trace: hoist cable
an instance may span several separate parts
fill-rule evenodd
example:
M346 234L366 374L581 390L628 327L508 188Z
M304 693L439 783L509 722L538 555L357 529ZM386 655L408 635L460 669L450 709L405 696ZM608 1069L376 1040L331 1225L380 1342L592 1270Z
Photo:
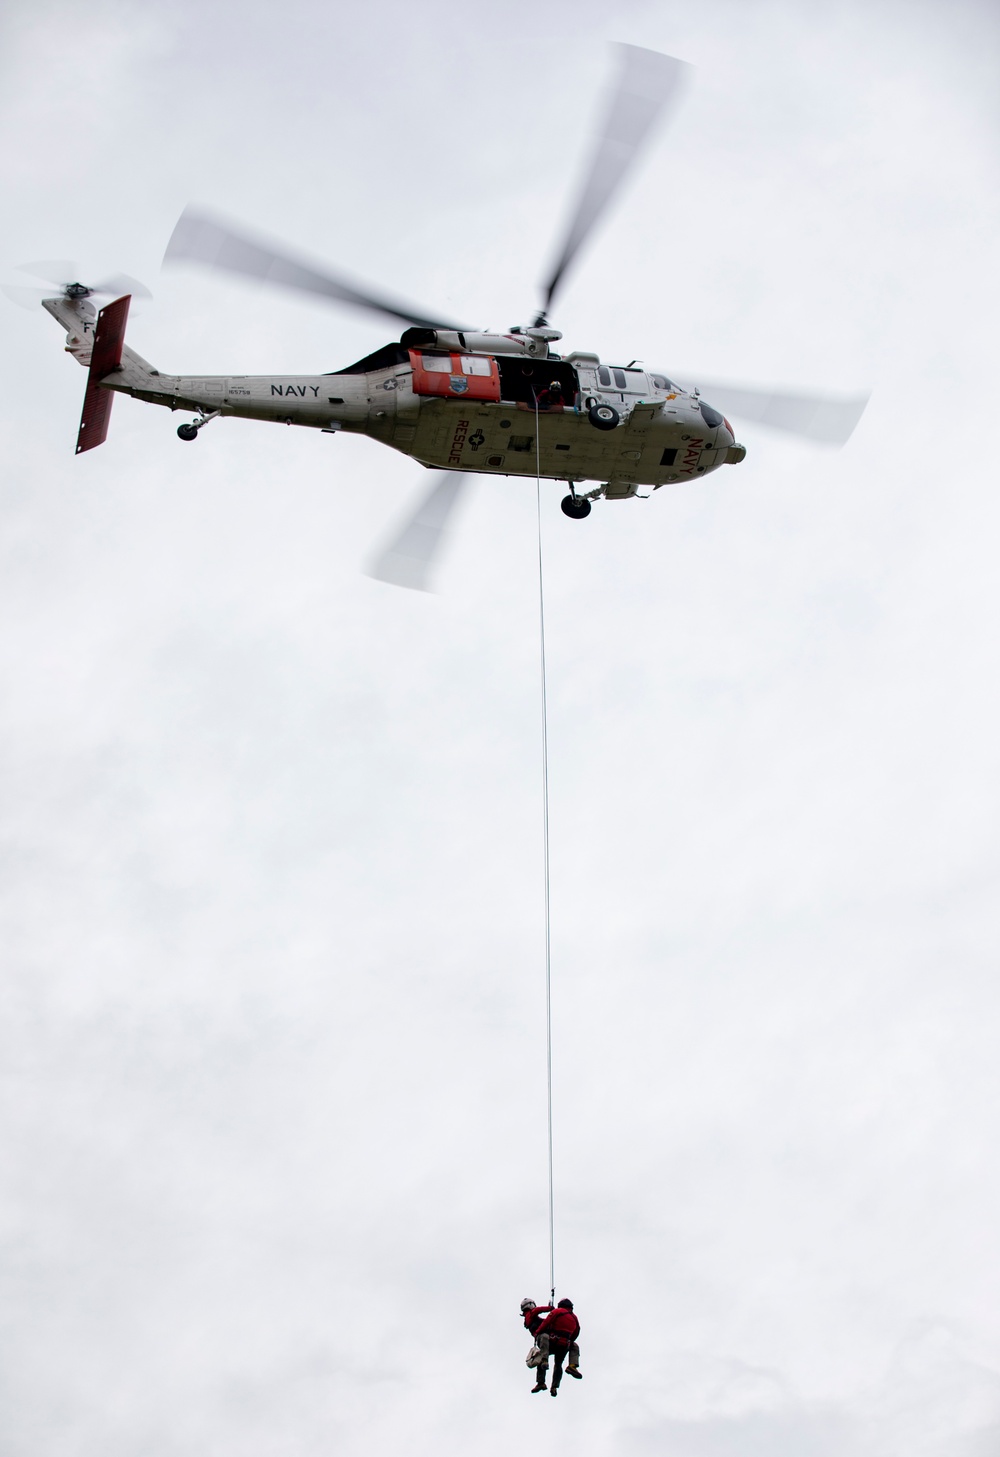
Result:
M535 394L536 498L540 659L543 837L544 929L545 1003L546 1021L546 1070L549 1274L551 1301L554 1305L555 1287L553 1113L551 946L550 843L547 700L542 524L541 516L539 411L538 398Z

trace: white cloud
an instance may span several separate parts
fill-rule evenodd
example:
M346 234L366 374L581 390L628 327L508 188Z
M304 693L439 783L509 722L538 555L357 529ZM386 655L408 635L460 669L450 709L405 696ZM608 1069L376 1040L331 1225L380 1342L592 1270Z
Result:
M997 1443L996 1124L997 619L990 402L995 392L995 14L985 5L806 7L775 3L457 12L448 6L99 6L71 45L75 8L35 6L9 14L4 128L9 262L60 254L148 279L157 299L130 331L140 352L169 368L335 368L385 340L377 324L191 274L157 274L164 242L183 203L208 202L399 293L506 325L529 310L586 137L609 38L656 45L699 64L688 106L575 272L558 319L568 343L715 375L876 392L852 444L831 455L747 429L748 461L694 491L602 508L578 526L545 497L552 749L559 1279L584 1319L585 1380L556 1401L529 1396L516 1301L546 1281L533 487L493 479L477 485L435 600L392 591L357 570L421 474L371 443L224 421L182 446L168 415L122 399L102 450L72 456L83 378L46 315L6 315L0 592L3 1026L10 1104L4 1129L7 1453L428 1452L560 1439L582 1452L984 1457Z

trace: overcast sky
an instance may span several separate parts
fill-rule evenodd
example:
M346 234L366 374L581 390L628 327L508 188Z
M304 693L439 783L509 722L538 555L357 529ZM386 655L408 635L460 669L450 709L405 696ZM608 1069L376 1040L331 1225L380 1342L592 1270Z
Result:
M208 205L422 306L498 328L528 319L576 183L617 39L661 49L697 67L688 95L576 268L556 311L567 345L689 376L874 394L855 437L838 453L740 425L745 464L568 522L544 487L551 712L558 1286L581 1314L584 1381L553 1400L530 1396L518 1300L546 1294L544 1019L533 483L483 479L462 512L434 597L368 580L359 569L424 484L419 466L364 439L225 420L183 445L168 412L120 398L105 447L73 457L84 379L50 316L3 304L0 626L2 861L3 1457L438 1457L558 1441L585 1457L988 1457L1000 1451L1000 903L997 480L998 10L986 0L720 0L567 4L127 3L8 0L2 22L3 263L74 258L84 279L124 269L154 290L128 329L136 350L177 373L335 370L392 337L378 321L159 263L182 206Z

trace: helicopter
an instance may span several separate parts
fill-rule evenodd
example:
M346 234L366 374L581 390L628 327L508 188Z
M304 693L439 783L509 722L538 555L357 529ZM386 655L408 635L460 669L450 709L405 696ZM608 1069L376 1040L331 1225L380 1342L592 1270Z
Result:
M568 487L560 506L567 517L584 520L597 502L648 496L661 487L696 480L746 457L727 415L760 422L821 443L844 444L867 405L868 395L836 398L717 384L686 387L637 363L608 364L592 351L554 352L562 336L548 318L567 272L660 121L676 106L693 68L677 58L632 45L620 45L619 72L593 143L579 195L532 320L495 333L444 320L299 258L289 250L192 206L183 212L167 245L165 264L193 263L377 313L406 325L399 338L346 367L320 375L246 376L183 376L160 372L123 342L133 288L97 311L91 298L115 291L115 279L102 286L63 282L59 296L41 298L42 305L67 331L66 348L89 372L76 450L79 454L104 442L115 392L176 410L197 412L176 434L189 444L216 418L243 418L367 436L411 457L435 473L431 490L378 557L370 575L401 585L426 589L450 513L470 476L484 474L554 479ZM27 269L48 277L40 264Z

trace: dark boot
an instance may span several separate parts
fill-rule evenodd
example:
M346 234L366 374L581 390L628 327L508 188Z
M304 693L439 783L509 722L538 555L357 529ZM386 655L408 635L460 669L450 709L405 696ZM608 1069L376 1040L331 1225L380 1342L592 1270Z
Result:
M563 1374L563 1368L564 1352L557 1351L554 1357L551 1381L551 1390L553 1397L557 1393Z

